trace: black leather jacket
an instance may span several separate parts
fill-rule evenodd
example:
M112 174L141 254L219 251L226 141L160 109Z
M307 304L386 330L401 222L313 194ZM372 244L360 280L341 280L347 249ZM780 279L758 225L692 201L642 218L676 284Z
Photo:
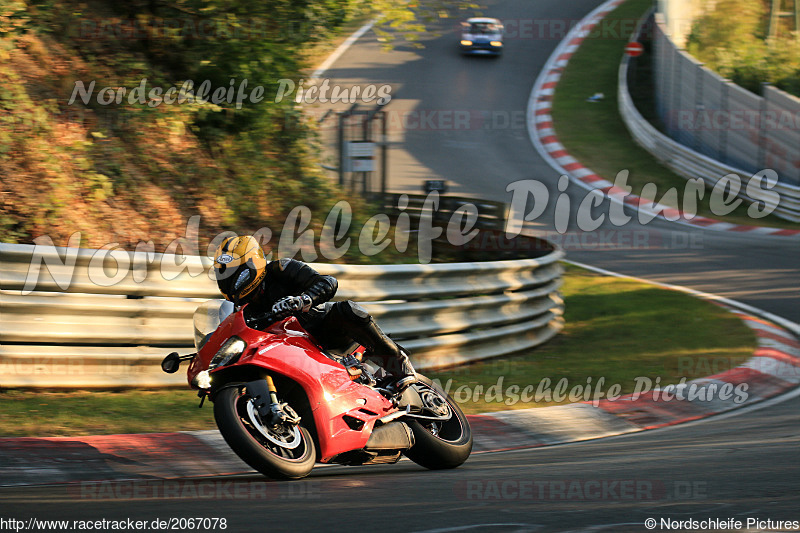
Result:
M336 293L339 284L334 277L320 274L306 263L286 258L267 263L265 277L261 284L250 299L247 310L249 315L254 316L268 313L277 301L288 296L298 296L305 294L311 297L313 307L329 301Z

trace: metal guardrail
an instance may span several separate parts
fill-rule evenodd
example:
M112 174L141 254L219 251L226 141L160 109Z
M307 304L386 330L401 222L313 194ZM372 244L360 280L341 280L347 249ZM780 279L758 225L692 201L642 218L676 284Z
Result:
M700 153L672 139L658 130L638 112L628 90L628 75L630 56L625 55L620 65L618 73L618 104L622 118L635 142L654 156L663 164L686 179L704 178L707 187L714 186L720 179L729 174L736 174L745 184L752 174L741 169L730 166ZM772 190L780 195L780 201L773 211L774 215L793 222L800 222L800 187L778 182ZM746 193L746 189L743 185L737 196L750 203L758 203L759 199L749 197ZM644 20L643 18L630 40L637 40Z
M148 264L132 252L58 248L0 243L0 388L27 387L85 388L184 386L185 376L163 374L158 363L168 351L193 352L192 314L201 301L220 297L215 283L207 276L208 258L154 255ZM534 259L426 265L359 265L313 264L316 269L339 279L338 298L362 301L385 330L412 352L418 368L430 369L509 354L538 346L563 328L563 302L560 295L562 250L553 249Z
M503 230L507 219L507 207L505 203L494 201L447 195L441 195L439 199L439 205L432 215L435 221L446 223L451 219L458 210L467 207L474 209L477 216L475 227L490 230ZM427 195L415 195L395 193L388 193L383 196L383 210L391 217L397 217L401 212L408 213L412 220L417 220L423 216L425 203L428 199ZM398 208L400 204L405 204L403 209ZM405 197L405 202L401 201L401 197Z

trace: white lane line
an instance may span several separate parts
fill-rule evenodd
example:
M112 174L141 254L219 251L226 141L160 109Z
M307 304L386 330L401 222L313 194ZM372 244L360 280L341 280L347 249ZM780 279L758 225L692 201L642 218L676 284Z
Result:
M597 267L569 260L562 259L563 262L606 275L621 278L626 278L682 292L733 307L775 323L790 331L796 336L800 336L800 325L782 317L747 304L709 293L682 286L665 283L611 271Z
M312 80L320 78L331 66L336 61L340 58L343 53L368 31L373 27L377 19L373 19L364 25L351 35L330 55L326 59L312 74L310 79Z

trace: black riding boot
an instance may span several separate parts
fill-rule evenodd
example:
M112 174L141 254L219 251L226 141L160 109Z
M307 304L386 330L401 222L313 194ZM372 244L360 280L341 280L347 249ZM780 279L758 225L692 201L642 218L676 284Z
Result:
M354 302L348 300L331 304L326 308L324 320L316 326L311 334L318 337L320 341L324 342L342 334L367 348L366 356L375 361L396 378L395 389L400 392L418 380L416 373L409 359L408 354L380 329L370 314L362 307Z

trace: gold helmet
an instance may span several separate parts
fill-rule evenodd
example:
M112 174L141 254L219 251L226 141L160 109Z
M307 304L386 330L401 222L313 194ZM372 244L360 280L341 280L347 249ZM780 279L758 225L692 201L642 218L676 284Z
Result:
M227 300L237 303L251 295L265 277L267 261L265 255L257 240L251 236L233 237L225 239L217 249L214 259L214 270L219 289Z

